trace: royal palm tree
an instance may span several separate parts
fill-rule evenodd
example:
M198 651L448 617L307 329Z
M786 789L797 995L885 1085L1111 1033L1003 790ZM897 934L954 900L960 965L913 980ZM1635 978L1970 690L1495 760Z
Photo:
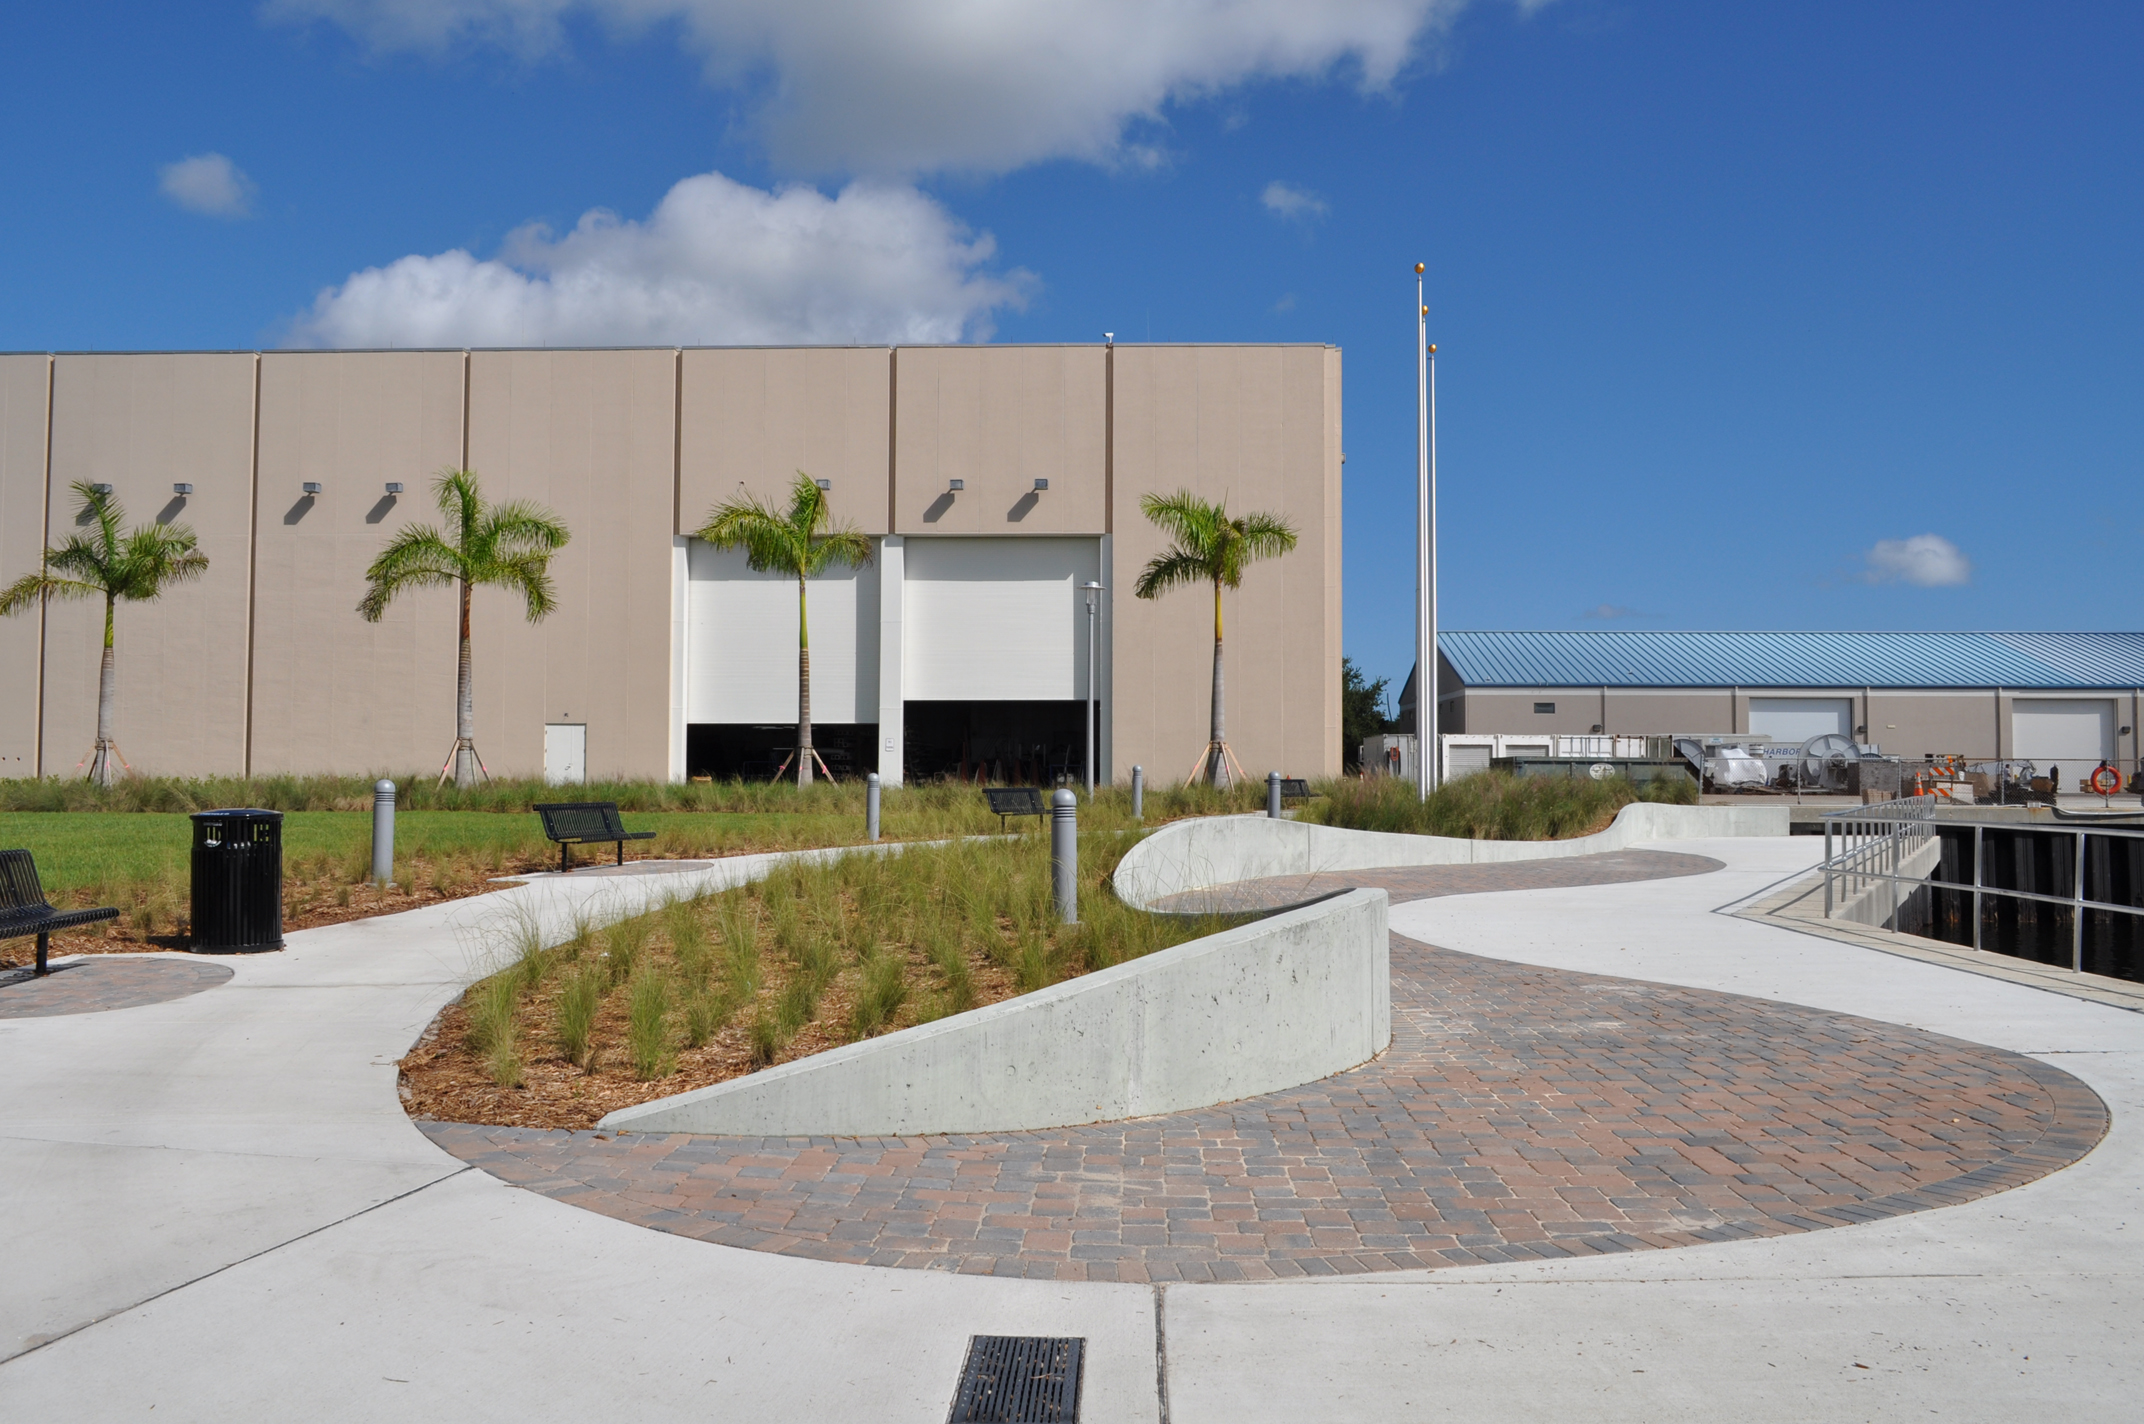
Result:
M119 759L112 731L115 690L115 612L118 601L154 601L168 586L197 579L208 568L209 560L197 550L195 532L183 524L149 524L121 533L124 512L106 487L79 481L69 487L82 501L79 523L94 526L86 533L76 533L59 547L44 550L42 569L0 590L0 615L10 615L54 599L103 598L105 606L96 738L88 779L108 788L115 779L114 765Z
M440 471L432 485L447 528L413 524L400 530L367 569L368 589L357 610L369 622L379 622L392 600L406 588L455 587L459 595L459 646L456 741L449 759L457 788L471 787L483 766L474 745L471 633L472 590L480 584L505 588L523 596L528 622L540 622L555 606L547 561L569 541L569 532L553 513L525 500L486 505L474 471L450 468Z
M790 491L788 510L745 496L713 508L695 536L721 549L744 548L751 570L777 573L797 580L799 606L799 709L796 758L798 787L812 784L814 758L811 723L809 634L806 592L808 580L832 566L861 567L872 560L871 540L853 527L834 523L822 489L800 470Z
M1230 519L1224 501L1211 503L1182 490L1169 495L1142 495L1141 508L1147 518L1173 538L1172 546L1149 562L1135 584L1136 597L1151 600L1180 585L1211 582L1214 598L1214 647L1209 745L1203 758L1206 780L1215 787L1230 784L1229 755L1225 735L1222 590L1240 588L1245 566L1258 559L1285 554L1295 548L1299 536L1291 524L1278 516L1254 512Z

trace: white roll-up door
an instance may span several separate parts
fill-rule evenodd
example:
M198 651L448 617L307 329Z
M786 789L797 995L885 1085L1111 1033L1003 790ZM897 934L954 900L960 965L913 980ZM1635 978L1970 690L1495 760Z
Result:
M1854 735L1853 700L1849 698L1791 698L1754 696L1749 699L1749 733L1779 742L1804 742L1815 736L1833 733L1850 738Z
M750 571L743 551L720 551L695 539L689 547L686 646L687 722L763 725L795 721L798 713L798 593L794 579ZM833 569L809 581L813 719L826 724L877 722L878 586L876 564L862 570Z
M2081 772L2114 755L2116 705L2112 699L2017 699L2013 704L2013 755L2041 766L2071 764Z
M1086 696L1087 615L1080 585L1099 578L1100 542L1092 538L908 538L905 543L903 696L910 701L1074 700Z

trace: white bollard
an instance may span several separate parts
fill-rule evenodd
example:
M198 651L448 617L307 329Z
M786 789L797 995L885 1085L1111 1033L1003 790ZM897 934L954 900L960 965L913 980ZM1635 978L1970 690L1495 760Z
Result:
M392 780L383 779L376 782L373 821L371 881L384 888L392 880L395 832L394 827L396 787Z
M881 781L878 772L867 773L866 784L866 833L868 841L875 842L880 838Z
M1078 924L1077 893L1077 798L1069 789L1061 788L1052 795L1051 862L1055 903L1061 922L1067 924Z

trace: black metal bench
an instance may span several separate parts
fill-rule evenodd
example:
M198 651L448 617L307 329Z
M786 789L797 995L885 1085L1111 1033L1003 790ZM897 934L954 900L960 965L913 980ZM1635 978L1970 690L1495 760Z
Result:
M0 850L0 940L36 936L35 974L46 976L50 933L118 917L120 910L109 907L64 911L52 907L45 898L31 851L24 849Z
M993 788L984 788L990 811L1001 816L1001 833L1005 831L1007 819L1014 816L1047 817L1049 811L1041 789L1032 787Z
M575 844L612 842L616 844L618 865L623 865L623 843L628 840L654 839L654 831L629 831L624 828L615 802L538 804L533 809L541 816L546 837L560 846L560 872L570 869L570 847Z
M1283 801L1294 800L1306 800L1321 794L1311 790L1306 779L1296 778L1283 778L1280 784L1281 793Z

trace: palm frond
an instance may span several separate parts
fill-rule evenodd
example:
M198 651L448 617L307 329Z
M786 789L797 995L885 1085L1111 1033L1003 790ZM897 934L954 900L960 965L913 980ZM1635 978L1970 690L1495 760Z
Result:
M45 564L48 570L55 570L97 587L101 593L113 578L112 558L81 534L71 535L59 548L46 550Z
M494 562L484 571L486 576L472 581L505 588L523 595L528 622L539 622L556 608L555 591L547 570L548 555L540 553L528 553L515 558Z
M870 538L852 527L837 527L812 541L808 561L808 575L817 575L831 566L858 568L869 565L874 557Z
M1279 516L1253 512L1235 522L1248 559L1272 557L1292 552L1298 544L1298 532L1290 522Z
M91 481L78 480L71 483L70 489L82 502L83 510L91 515L97 526L97 537L95 547L104 558L109 559L115 555L121 539L120 524L124 514L111 493L99 490Z
M1177 545L1190 552L1203 555L1214 547L1220 527L1226 519L1225 504L1209 503L1184 489L1167 494L1149 493L1141 497L1141 511L1148 519L1170 536Z
M27 574L0 591L0 616L7 616L35 607L46 597L61 599L93 598L101 595L103 590L96 585L76 580L53 577L49 572Z
M448 543L438 528L427 525L408 525L396 534L367 569L368 590L356 609L367 622L378 622L395 596L405 589L457 585L466 567L459 551Z
M1176 587L1208 581L1212 576L1208 563L1194 554L1179 547L1173 547L1149 562L1139 576L1134 591L1139 599L1153 599Z
M549 512L529 501L515 500L493 506L480 524L478 539L496 558L513 558L525 553L550 553L562 548L571 538L563 523Z

